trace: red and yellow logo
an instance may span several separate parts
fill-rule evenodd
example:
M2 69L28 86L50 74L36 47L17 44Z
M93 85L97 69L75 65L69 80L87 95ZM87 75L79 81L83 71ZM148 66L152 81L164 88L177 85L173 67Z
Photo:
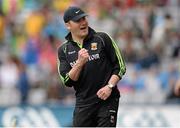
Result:
M97 43L91 43L91 50L97 50Z

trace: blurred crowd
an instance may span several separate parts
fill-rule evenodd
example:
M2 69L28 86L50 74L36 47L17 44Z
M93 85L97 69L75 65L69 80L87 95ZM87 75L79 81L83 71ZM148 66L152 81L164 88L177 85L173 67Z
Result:
M66 8L72 5L76 5L81 7L89 14L88 18L90 26L98 31L102 31L106 32L114 38L122 53L126 61L127 72L123 79L117 84L122 96L121 102L126 103L169 103L173 102L177 103L180 99L174 95L173 90L177 79L180 79L180 0L0 0L0 106L4 106L22 104L38 104L53 103L74 104L74 92L72 88L65 88L60 81L57 70L57 48L65 41L64 37L67 33L63 20L63 13Z

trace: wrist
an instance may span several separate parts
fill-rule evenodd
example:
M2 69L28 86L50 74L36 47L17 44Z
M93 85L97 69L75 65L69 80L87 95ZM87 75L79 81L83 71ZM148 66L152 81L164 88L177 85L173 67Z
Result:
M110 83L108 83L107 86L111 89L112 89L116 86Z
M83 66L83 65L78 59L75 64L78 68L84 67Z

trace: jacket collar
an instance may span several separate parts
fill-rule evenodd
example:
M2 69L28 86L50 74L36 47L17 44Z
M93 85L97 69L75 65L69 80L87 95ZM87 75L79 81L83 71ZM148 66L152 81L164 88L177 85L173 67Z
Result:
M88 34L85 38L84 41L86 41L90 39L96 32L95 30L90 27L88 28L89 30ZM65 38L67 41L71 41L74 42L72 38L71 32L69 32L65 37Z

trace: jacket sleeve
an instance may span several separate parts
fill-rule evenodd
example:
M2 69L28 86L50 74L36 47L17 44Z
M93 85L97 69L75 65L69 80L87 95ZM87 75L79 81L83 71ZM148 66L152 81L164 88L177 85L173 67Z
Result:
M59 47L58 52L58 61L57 59L58 63L58 72L61 80L65 86L71 87L75 85L76 83L76 81L74 81L70 78L68 74L71 69L71 67L67 60L66 56L65 52L66 54L66 47L65 45L61 45L63 46Z
M124 75L126 71L126 67L125 64L124 59L120 51L120 50L115 42L110 36L105 33L101 33L103 34L104 47L106 52L106 54L108 57L110 61L113 66L113 70L112 74L114 74L120 77L120 79L121 79L123 75Z

